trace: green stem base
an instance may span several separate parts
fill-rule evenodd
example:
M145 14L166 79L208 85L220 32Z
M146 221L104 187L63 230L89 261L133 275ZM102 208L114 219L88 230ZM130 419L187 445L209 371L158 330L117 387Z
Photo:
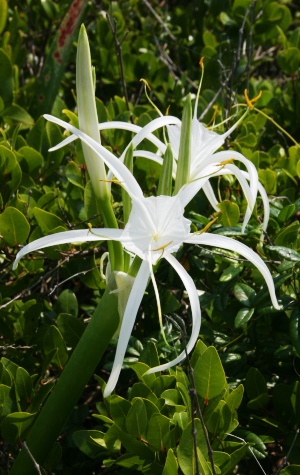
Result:
M119 320L117 308L117 297L105 292L92 318L63 371L56 385L37 418L26 440L27 445L36 462L42 466L51 450L90 378L93 374L106 348L118 326ZM23 447L13 465L9 475L36 475L36 467Z

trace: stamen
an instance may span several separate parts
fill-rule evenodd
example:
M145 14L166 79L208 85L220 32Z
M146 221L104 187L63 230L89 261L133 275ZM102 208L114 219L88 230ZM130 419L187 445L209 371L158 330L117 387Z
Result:
M159 293L157 285L155 278L151 261L151 254L149 251L149 266L150 274L155 294L157 305L158 315L160 327L161 332L163 339L167 346L170 346L166 338L166 336L163 328L162 315L161 305Z
M141 78L140 81L144 83L145 87L145 94L149 102L152 106L157 112L159 115L160 116L162 117L163 115L156 105L153 102L148 94L147 89L147 87L150 91L151 89L147 81L143 78Z
M218 107L216 107L218 106L214 107L214 111L212 117L208 123L206 125L207 128L213 123L217 115L218 111ZM221 124L216 125L218 126ZM213 126L212 127L213 129Z
M99 181L103 182L114 183L118 184L122 184L124 182L119 181L121 180L113 179L100 179Z
M262 95L262 89L256 97L250 100L249 98L247 89L245 89L244 92L245 99L247 104L250 109L252 109L254 108L253 103L260 99L260 98Z
M216 166L221 166L222 168L229 164L232 164L234 162L234 158L230 158L232 159L228 159L221 162L217 164L214 165Z
M196 98L194 109L194 116L195 120L197 118L197 114L198 104L203 79L204 75L204 57L201 57L199 61L199 64L201 68L201 76L199 84L197 93Z
M142 78L141 77L140 82L143 82L148 89L151 90L151 88L149 84L146 79Z
M154 249L151 249L151 251L156 251L163 250L173 242L172 239L170 242L166 243L166 244Z
M218 216L216 217L207 224L204 228L200 230L199 234L203 234L204 233L218 220Z
M252 105L251 109L257 112L271 122L283 133L299 148L300 148L300 144L282 127L271 117L269 116L261 110L257 108ZM247 107L247 111L246 112L242 117L243 118L245 117L250 108L251 107L247 105L249 104L236 104L231 107ZM252 100L250 101L248 97L248 100L250 103L254 101ZM258 95L257 97L253 100L258 100ZM242 121L241 120L240 118L238 122ZM245 95L246 100L247 102L247 99Z

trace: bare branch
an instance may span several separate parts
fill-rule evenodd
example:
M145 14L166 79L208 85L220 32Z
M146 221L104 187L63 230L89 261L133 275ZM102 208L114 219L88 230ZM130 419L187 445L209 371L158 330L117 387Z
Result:
M172 33L164 22L156 12L147 0L142 0L145 5L156 19L159 23L164 29L173 41L176 41L176 38Z
M118 40L116 28L116 21L113 17L112 19L107 13L106 17L113 36L116 48L116 53L118 61L121 82L123 89L124 94L127 108L127 110L131 113L128 96L126 83L125 79L123 62L122 51L122 44L126 37L128 33L128 30L125 34L122 40L120 41ZM130 115L130 118L132 122L132 115Z
M23 440L22 445L28 454L32 461L34 465L35 470L36 470L39 475L42 475L39 464L36 461L34 457L28 447L25 441L24 442Z

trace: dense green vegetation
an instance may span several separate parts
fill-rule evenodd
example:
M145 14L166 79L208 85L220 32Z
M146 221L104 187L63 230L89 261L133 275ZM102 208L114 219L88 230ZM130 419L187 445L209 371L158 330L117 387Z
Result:
M299 190L300 168L300 15L296 0L209 0L149 2L145 0L104 1L0 0L0 326L2 359L0 365L0 473L25 474L22 468L12 468L23 443L23 454L29 466L27 473L72 474L223 474L300 474L300 437L295 439L300 423L300 311L299 298L300 240L299 231L300 197ZM225 142L222 149L240 152L257 167L259 179L269 196L270 220L261 244L264 208L260 195L244 234L241 225L248 204L238 178L229 174L210 179L220 205L217 213L201 189L187 207L184 215L192 221L192 231L204 231L236 239L253 249L266 263L272 275L282 310L273 308L265 281L258 270L248 261L233 251L185 243L175 256L191 276L199 292L202 316L199 340L189 359L165 372L143 375L147 369L174 359L184 347L191 332L189 298L178 275L163 258L154 272L161 300L166 343L160 331L154 287L149 283L141 304L115 393L104 400L102 393L112 367L118 339L112 338L84 388L70 416L64 420L54 445L47 445L46 456L32 464L28 455L27 436L95 312L101 313L106 282L102 267L106 243L63 244L26 255L15 270L11 270L17 252L28 242L63 231L105 226L102 210L88 175L81 143L77 140L53 152L47 151L67 136L62 128L42 117L46 112L78 126L76 94L76 49L80 23L86 26L96 78L96 104L99 122L120 121L144 126L161 113L181 117L189 92L195 100L201 75L200 58L204 56L204 75L196 116L207 126L221 124L215 130L222 134L246 111L245 88L252 99L262 93L249 114ZM134 158L133 173L146 196L157 195L162 167L146 158ZM101 130L101 144L119 158L133 136L128 130ZM125 223L125 196L118 183L112 183L113 209L121 229ZM139 148L156 153L156 147L146 140ZM205 431L212 447L213 458L208 453ZM143 77L151 87L145 95ZM153 132L163 141L163 129ZM206 429L200 424L200 408Z

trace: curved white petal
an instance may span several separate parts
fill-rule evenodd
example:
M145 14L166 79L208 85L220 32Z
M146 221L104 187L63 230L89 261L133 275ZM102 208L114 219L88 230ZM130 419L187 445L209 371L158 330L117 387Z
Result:
M228 164L225 168L225 173L229 170L231 175L237 176L236 177L238 181L239 181L245 196L248 202L248 206L252 212L253 209L255 205L257 195L258 179L254 181L254 180L250 181L249 186L246 179L241 171L237 166L232 164Z
M258 181L258 191L261 197L263 203L264 213L262 227L263 231L266 231L269 219L270 212L270 208L269 201L267 194L262 184ZM212 206L217 212L219 211L218 204L219 203L215 196L213 189L209 181L207 181L202 187L203 190L208 200ZM242 231L243 233L249 220L251 215L251 211L248 206L243 222ZM247 180L250 180L249 174L241 169L240 172ZM222 171L218 174L221 175Z
M207 181L202 187L203 190L208 200L213 208L218 212L220 211L220 208L218 206L219 201L216 198L212 187L209 181Z
M229 151L225 151L217 152L214 156L217 160L221 159L221 161L226 160L233 159L239 161L244 164L249 175L250 187L254 189L257 187L258 179L258 173L256 168L252 162L241 154L241 153L235 151L227 150Z
M105 398L111 394L115 387L121 370L128 343L135 321L137 313L147 285L150 274L148 261L143 261L133 284L128 300L122 323L118 341L117 348L112 371L105 388L103 396ZM100 339L101 335L99 335Z
M146 158L151 160L161 165L163 164L163 158L160 156L152 152L141 150L137 150L133 152L133 156L136 157ZM109 180L112 179L113 175L114 174L110 171L109 170L107 176ZM124 155L123 154L120 158L120 159L123 163L124 159ZM173 171L174 176L175 178L175 168Z
M184 360L186 356L187 351L188 355L195 345L200 331L201 321L201 312L198 294L193 280L176 258L170 254L164 256L166 260L170 263L181 279L185 287L189 297L191 307L192 317L192 333L189 341L186 347L186 351L184 350L180 355L170 362L150 369L146 374L150 374L158 371L162 371L167 369L175 365Z
M142 130L138 133L136 135L129 144L128 147L131 143L136 148L145 138L152 141L152 132L162 127L169 125L174 125L182 123L177 117L171 116L162 116L155 119L142 128ZM166 149L166 145L160 141L159 149L163 154ZM157 143L154 144L157 145Z
M170 143L172 150L173 155L176 160L178 159L179 150L180 144L181 126L181 122L180 124L170 125L167 126L167 129Z
M202 164L206 166L206 160L209 156L214 154L223 144L225 140L224 136L217 133L208 129L206 126L201 123L194 116L192 123L192 145L191 143L192 156L191 171Z
M262 202L263 202L264 214L262 226L263 231L266 231L269 219L270 213L270 208L269 199L265 189L263 185L259 182L258 183L258 191L261 196ZM243 171L242 172L244 176L245 176L247 180L250 180L249 174L247 172Z
M94 150L112 171L117 178L117 179L121 181L124 187L130 196L143 197L142 190L133 176L126 166L117 158L100 144L84 133L70 124L63 121L53 116L45 114L44 117L48 120L57 124L63 127L73 133L85 143L93 150Z
M134 124L122 122L123 121L109 121L111 122L107 122L99 124L99 130L116 129L118 129L130 131L137 134L141 133L141 132L146 126L144 128ZM151 133L148 128L147 135L145 138L152 142L159 150L164 151L166 147L161 140L157 138L154 134ZM177 118L171 118L172 119L170 120L175 119ZM156 123L156 128L158 128Z
M160 156L152 152L141 150L137 150L133 152L133 156L136 157L147 158L161 165L163 164L163 158Z
M13 269L17 268L18 263L22 257L30 252L36 251L43 248L56 245L60 245L68 243L79 243L93 241L112 240L116 240L124 242L128 242L128 238L123 235L124 231L119 229L101 228L91 228L93 229L77 230L73 230L49 235L38 239L24 246L17 254L13 265Z
M73 134L69 136L56 145L52 147L50 151L55 151L65 146L74 141L78 138L76 135Z
M261 258L251 249L246 245L228 237L209 233L204 233L202 234L197 234L191 235L188 239L184 239L186 243L194 244L205 245L222 248L236 252L240 254L252 263L260 271L264 278L268 287L272 303L275 308L279 310L281 308L278 303L275 291L274 283L270 272L268 268Z

